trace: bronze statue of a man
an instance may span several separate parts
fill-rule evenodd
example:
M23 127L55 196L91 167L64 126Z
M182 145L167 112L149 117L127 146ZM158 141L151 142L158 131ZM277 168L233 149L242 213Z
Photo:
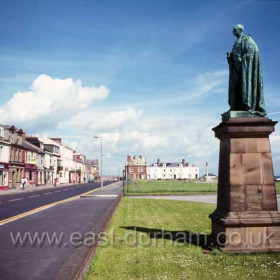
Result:
M234 26L233 33L237 38L233 46L232 52L227 54L227 58L229 65L229 99L230 111L246 111L251 116L255 116L264 117L266 114L263 92L263 78L261 66L260 55L258 47L250 35L243 34L244 28L241 24Z

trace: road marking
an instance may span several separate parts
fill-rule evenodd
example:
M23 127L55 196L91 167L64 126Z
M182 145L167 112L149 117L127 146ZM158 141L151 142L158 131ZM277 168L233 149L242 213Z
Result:
M82 197L118 197L118 195L113 194L109 195L111 194L107 195L96 195L87 194L79 196Z
M3 203L1 202L0 202L1 205Z
M38 195L34 195L29 197L30 198L37 197L41 195L39 193Z
M20 214L6 219L0 221L0 226L1 226L14 221L25 217L39 212L50 208L57 205L74 200L81 197L78 194L77 196L71 197L67 199L59 201L42 206L26 212ZM85 195L92 192L99 190L101 188L97 188L97 189L86 192L83 194Z
M48 195L52 193L53 192L49 192L47 193L43 193L44 195Z
M61 191L68 191L68 189L64 189Z
M15 199L9 200L9 202L16 201L24 199L25 198L19 198Z
M57 192L61 192L61 190L56 190L58 191L54 191Z

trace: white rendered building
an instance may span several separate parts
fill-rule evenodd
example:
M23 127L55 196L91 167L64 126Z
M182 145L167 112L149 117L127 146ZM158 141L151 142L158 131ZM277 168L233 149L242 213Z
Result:
M147 169L147 178L150 180L155 180L159 179L164 180L171 180L182 179L187 180L198 179L199 177L199 168L196 166L187 162L183 158L182 162L168 163L161 163L159 159L158 159L156 163L151 164Z

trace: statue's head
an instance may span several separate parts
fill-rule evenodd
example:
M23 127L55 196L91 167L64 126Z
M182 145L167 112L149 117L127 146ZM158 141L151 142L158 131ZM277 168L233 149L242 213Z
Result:
M239 37L242 33L243 35L244 27L244 26L240 24L236 25L233 27L233 32L234 36Z

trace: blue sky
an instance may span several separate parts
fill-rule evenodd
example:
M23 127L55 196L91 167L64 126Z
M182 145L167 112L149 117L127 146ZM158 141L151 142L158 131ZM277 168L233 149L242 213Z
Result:
M228 110L227 97L228 69L225 54L231 50L234 40L231 27L239 23L245 25L245 33L252 35L260 48L263 68L266 108L272 119L280 121L279 47L280 43L280 1L182 1L176 0L108 1L40 1L0 0L0 101L1 123L12 123L25 129L32 134L52 136L62 136L65 141L90 157L98 156L98 141L91 139L96 134L104 137L105 162L105 173L116 173L117 165L124 166L126 154L146 156L149 164L159 158L165 161L175 161L184 158L201 167L201 175L205 172L205 161L209 162L210 170L216 174L218 162L218 142L210 129L220 123L220 114ZM280 129L276 126L276 131L271 138L275 173L280 175ZM82 97L80 93L88 88L88 97Z

